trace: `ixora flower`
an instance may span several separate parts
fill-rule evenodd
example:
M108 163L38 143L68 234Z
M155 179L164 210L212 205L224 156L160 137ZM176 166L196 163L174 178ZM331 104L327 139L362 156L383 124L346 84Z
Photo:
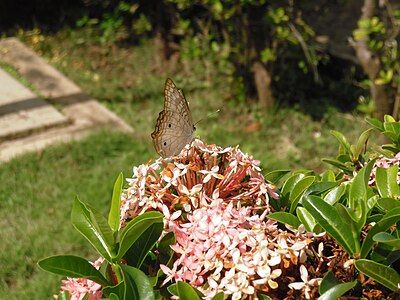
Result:
M61 286L61 291L68 291L70 296L70 300L80 300L84 298L87 293L88 295L88 300L96 300L101 299L103 294L101 290L102 286L99 284L91 280L83 278L73 278L67 277L67 280L62 280L63 286ZM99 269L101 265L104 260L102 257L91 264L97 269ZM54 295L54 299L58 299L58 295Z
M375 161L370 177L369 181L369 185L376 185L375 181L376 173L377 168L382 168L386 169L391 167L395 165L400 166L400 152L399 151L393 158L381 157ZM400 170L397 176L397 181L400 185Z
M166 275L163 285L167 285L171 282L184 281L199 289L208 300L220 292L233 299L256 299L258 294L277 295L279 290L284 293L290 290L288 284L296 280L293 276L299 275L299 266L303 266L310 255L319 255L308 248L315 238L313 234L305 232L303 228L286 230L280 229L275 221L265 218L273 210L269 203L280 198L274 186L266 182L260 171L259 162L241 151L238 147L221 148L215 145L205 145L201 140L195 139L191 145L184 148L178 156L167 159L160 158L153 163L144 164L134 168L132 178L127 179L129 186L121 196L121 227L125 226L130 220L147 211L160 211L165 215L163 236L172 231L176 238L176 244L170 246L174 252L174 259L170 265L159 265ZM303 295L311 292L310 284L303 284Z

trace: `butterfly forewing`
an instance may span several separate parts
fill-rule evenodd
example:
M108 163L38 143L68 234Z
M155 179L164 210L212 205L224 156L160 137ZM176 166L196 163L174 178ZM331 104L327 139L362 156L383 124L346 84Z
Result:
M192 141L194 129L195 130L188 104L184 96L182 91L177 89L175 85L171 79L167 79L165 85L165 92L164 110L159 115L154 132L151 134L156 151L163 157L173 156L179 153L185 145Z

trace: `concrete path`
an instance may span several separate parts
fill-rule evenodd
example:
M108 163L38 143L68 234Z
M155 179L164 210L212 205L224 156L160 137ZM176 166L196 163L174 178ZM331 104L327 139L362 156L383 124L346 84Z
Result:
M86 94L75 84L59 72L31 50L15 38L0 39L0 60L14 67L24 79L28 81L40 95L49 101L44 100L0 68L0 160L8 160L19 154L29 151L36 151L44 149L48 145L80 138L88 134L91 130L104 127L120 130L133 133L133 129L127 124L93 98Z

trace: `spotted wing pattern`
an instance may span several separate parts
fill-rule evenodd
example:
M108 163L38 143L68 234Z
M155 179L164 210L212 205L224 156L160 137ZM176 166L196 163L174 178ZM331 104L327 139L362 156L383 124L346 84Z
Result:
M165 94L164 103L164 110L160 112L159 116L156 123L155 129L151 135L152 137L155 149L162 157L170 157L179 154L183 147L193 140L193 134L195 130L190 110L187 102L182 91L177 89L177 88L171 79L167 79L165 83L164 96Z

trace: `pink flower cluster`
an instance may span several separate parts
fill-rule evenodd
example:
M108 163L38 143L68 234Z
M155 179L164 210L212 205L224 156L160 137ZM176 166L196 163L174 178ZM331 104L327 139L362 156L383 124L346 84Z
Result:
M167 277L164 284L170 281L185 281L196 287L209 299L221 291L233 299L255 298L257 293L268 293L279 288L288 289L287 283L282 287L285 274L302 272L302 277L308 280L308 276L300 266L305 263L310 252L307 247L313 240L313 235L305 233L302 228L286 230L278 229L277 222L265 218L272 209L268 201L279 198L274 186L266 182L260 171L259 162L240 151L237 147L224 149L213 145L205 145L201 140L195 140L176 157L165 160L160 158L152 164L142 165L133 169L133 177L128 179L129 187L122 196L121 205L121 227L131 219L147 211L154 210L164 213L164 234L172 231L176 238L176 244L171 247L175 253L175 260L171 266L160 265ZM301 289L306 292L311 288L308 283L293 285L292 289ZM319 283L317 279L310 282Z
M88 294L88 300L98 300L102 298L102 293L101 288L103 287L99 284L91 280L83 278L73 278L67 277L67 280L62 280L63 286L61 286L61 291L68 291L70 296L70 300L79 300L83 299L86 294ZM102 257L91 264L97 269L99 269L101 265L104 260ZM58 299L58 295L54 295L54 299Z
M397 165L400 166L400 152L399 152L392 158L381 157L375 162L370 176L369 185L375 185L375 179L376 169L379 168L384 168L386 169L392 167L393 165ZM397 177L397 181L400 185L400 170Z

